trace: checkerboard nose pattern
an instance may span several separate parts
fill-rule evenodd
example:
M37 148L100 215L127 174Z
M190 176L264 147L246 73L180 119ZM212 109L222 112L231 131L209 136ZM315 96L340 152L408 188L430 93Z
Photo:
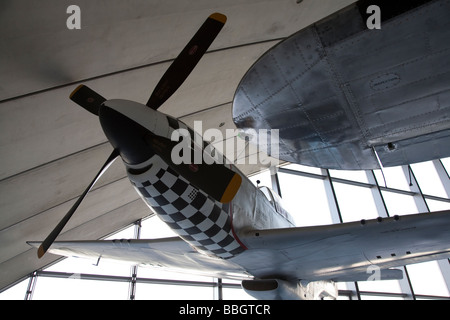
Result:
M132 170L128 171L129 178L148 205L152 207L161 219L165 222L182 238L198 250L198 251L225 259L232 258L245 250L236 239L233 233L230 212L230 205L219 203L181 177L157 156L155 155L153 164L148 171L134 175Z

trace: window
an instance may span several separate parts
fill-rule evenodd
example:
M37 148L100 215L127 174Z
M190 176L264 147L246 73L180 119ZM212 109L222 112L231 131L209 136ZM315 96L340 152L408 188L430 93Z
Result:
M201 286L173 284L164 284L150 283L142 282L138 281L136 289L136 300L212 300L214 293L214 289L213 284Z
M448 286L447 286L442 273L439 263L435 261L428 262L407 266L409 276L416 295L444 296L448 296L450 295ZM444 264L448 265L448 260L444 260Z
M113 281L80 279L80 275L74 274L68 278L58 278L46 276L38 277L37 282L38 283L33 294L33 300L107 300L123 300L127 298L128 287L128 283L124 281L123 282Z
M394 192L386 191L381 191L388 210L391 216L398 215L407 215L412 214L419 213L416 202L413 196L403 194Z
M297 226L305 226L324 225L332 223L330 212L330 207L325 188L324 181L321 179L314 179L309 177L287 173L284 171L278 173L283 201L286 209L292 216Z
M9 289L1 293L0 294L0 300L23 300L26 295L27 287L28 289L29 279L26 279L21 281L17 284Z
M410 184L411 180L408 175L405 175L405 169L401 167L389 167L382 170L373 170L376 177L378 184L385 187L393 189L397 189L409 191L410 189Z
M442 197L447 197L446 192L440 178L439 177L435 167L432 162L425 162L423 163L415 164L411 165L413 172L422 192L427 195Z
M369 183L367 175L365 171L358 171L338 170L330 170L330 173L331 177L339 178L348 180L361 182L364 183Z
M343 183L333 183L343 222L348 222L357 221L363 219L376 219L379 215L372 194L371 189L365 188Z

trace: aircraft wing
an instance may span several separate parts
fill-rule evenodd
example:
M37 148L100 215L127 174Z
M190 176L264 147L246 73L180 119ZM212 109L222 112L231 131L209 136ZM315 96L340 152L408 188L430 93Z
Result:
M297 279L309 280L360 281L368 280L370 276L378 277L382 280L402 278L402 271L390 268L427 261L450 258L450 211L413 215L324 226L250 231L240 234L240 239L249 249L234 258L227 260L211 257L197 252L180 237L150 240L72 241L55 242L48 252L61 255L81 257L120 260L140 265L191 274L197 274L214 277L242 280L254 277L260 278ZM29 242L36 247L41 243Z
M450 1L384 1L366 0L359 1L296 33L268 51L249 69L237 88L233 103L233 121L239 129L251 133L266 132L258 129L279 130L278 158L283 161L321 168L355 170L380 168L378 157L385 168L450 157L450 98L450 40L449 18ZM377 3L381 6L382 28L376 31L367 28L367 7ZM267 147L263 144L259 144L264 151Z
M223 278L228 278L240 280L249 279L249 275L240 267L229 261L207 256L199 253L183 240L177 236L172 238L141 240L130 240L126 239L116 240L78 241L57 241L53 243L49 250L50 253L68 257L76 257L92 259L94 261L111 260L121 261L136 265L161 269L161 270ZM39 247L40 242L28 242L31 246Z
M246 266L247 271L257 277L294 278L312 280L356 281L366 280L372 275L377 276L376 272L380 271L379 276L383 279L401 279L402 274L400 270L390 268L427 261L450 258L450 211L388 218L384 219L363 221L325 226L257 231L250 231L240 237L241 241L245 243L249 249L232 261Z

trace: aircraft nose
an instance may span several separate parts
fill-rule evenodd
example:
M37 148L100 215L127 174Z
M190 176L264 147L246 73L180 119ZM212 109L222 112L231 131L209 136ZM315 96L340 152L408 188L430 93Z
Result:
M152 157L154 153L145 141L146 135L150 134L150 131L123 114L105 105L101 105L99 112L99 119L104 132L110 142L114 148L119 150L122 158L127 164L134 165L140 164L146 161Z

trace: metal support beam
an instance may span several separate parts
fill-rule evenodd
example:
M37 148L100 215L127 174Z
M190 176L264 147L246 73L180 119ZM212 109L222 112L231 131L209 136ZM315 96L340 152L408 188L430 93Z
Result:
M278 168L276 167L271 167L270 169L271 181L272 185L272 189L281 197L282 197L280 183L279 184L278 172Z
M334 188L329 170L325 169L321 169L323 177L324 176L326 177L323 180L326 194L330 211L331 216L333 224L343 223L343 221L336 194Z
M411 166L407 165L409 166L402 166L402 169L406 179L411 182L410 183L410 190L415 193L414 200L419 213L423 213L430 212L429 208L427 204L423 193L420 187L412 169Z
M217 285L216 289L217 295L214 296L217 297L217 300L223 300L223 283L221 278L218 278L217 281Z
M369 182L369 184L376 186L371 188L372 194L378 214L380 217L385 218L390 216L385 202L383 196L381 192L381 188L375 176L375 174L373 170L366 170L366 175Z
M136 265L131 267L131 279L129 287L129 295L128 295L130 300L135 300L136 292L137 274L138 270L138 266ZM134 239L140 239L141 229L141 220L139 220L135 222L135 228Z
M29 282L27 288L27 289L24 300L32 300L32 298L36 284L37 278L37 273L36 271L32 273L29 278Z

